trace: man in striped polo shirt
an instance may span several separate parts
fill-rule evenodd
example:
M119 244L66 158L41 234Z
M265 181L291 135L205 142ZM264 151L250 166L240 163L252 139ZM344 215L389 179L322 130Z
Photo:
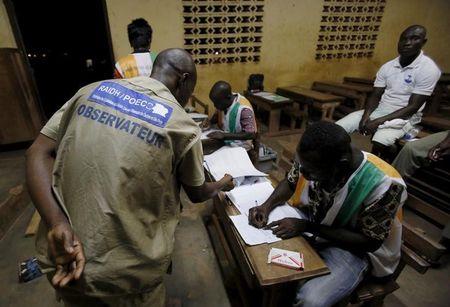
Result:
M150 77L154 61L156 57L156 53L150 51L150 47L152 39L152 28L144 18L140 18L132 21L128 26L128 36L130 44L133 49L133 53L119 59L115 65L114 78L130 78L140 76Z
M394 272L400 260L401 234L400 209L406 198L405 182L394 168L373 154L367 153L353 147L349 136L342 127L330 122L319 122L308 127L298 145L295 161L288 175L277 187L265 203L249 210L249 223L257 227L266 227L272 229L273 233L284 239L299 235L304 232L313 233L313 243L330 270L331 274L311 279L298 287L295 306L332 306L351 293L370 269L372 276L386 278ZM291 198L293 204L305 213L307 219L286 218L267 225L268 216L275 207Z

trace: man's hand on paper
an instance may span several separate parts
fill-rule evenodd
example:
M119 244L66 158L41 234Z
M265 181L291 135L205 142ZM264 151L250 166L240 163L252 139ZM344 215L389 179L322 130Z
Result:
M299 235L303 232L305 232L309 221L295 218L285 218L278 221L273 222L267 225L264 229L271 229L274 235L280 238L285 239L291 238Z
M205 131L211 128L211 124L209 118L206 118L205 121L204 119L200 125L201 130L202 128L202 131Z
M227 191L227 192L233 189L235 186L233 182L233 177L231 175L227 174L225 174L223 178L219 181L222 183L222 191Z
M249 214L248 216L249 220L249 224L257 228L260 228L265 227L268 221L268 217L270 213L270 209L266 206L263 204L264 205L256 206L254 207L249 210Z
M216 140L223 140L225 136L225 134L223 132L219 131L215 131L210 133L207 135L208 138Z

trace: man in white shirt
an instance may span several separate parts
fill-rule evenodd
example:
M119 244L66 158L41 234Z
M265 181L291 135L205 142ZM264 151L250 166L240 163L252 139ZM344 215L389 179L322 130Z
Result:
M413 126L421 121L421 112L425 106L426 101L432 93L436 84L440 77L441 72L433 60L423 54L422 48L427 41L425 27L418 25L413 25L404 30L399 38L398 47L399 56L383 65L378 72L374 84L374 90L367 102L364 110L360 110L352 113L335 123L341 126L349 133L357 131L365 135L373 135L372 139L373 147L372 152L386 158L385 154L395 149L394 142L404 136Z

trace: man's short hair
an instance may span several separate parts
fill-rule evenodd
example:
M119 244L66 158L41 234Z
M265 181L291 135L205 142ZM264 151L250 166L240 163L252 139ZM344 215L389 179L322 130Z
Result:
M127 29L128 31L128 36L130 44L134 49L141 48L149 48L152 40L152 28L144 18L139 18L134 20L129 24Z
M344 154L348 153L350 149L351 139L348 133L339 125L325 121L319 121L308 126L301 139L297 150L300 154L311 153L316 154L319 159L324 161L325 164L333 163L341 158Z

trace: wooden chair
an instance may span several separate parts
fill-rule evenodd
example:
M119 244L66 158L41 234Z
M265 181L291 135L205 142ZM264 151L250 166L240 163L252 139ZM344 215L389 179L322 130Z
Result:
M431 265L410 248L403 243L401 250L401 259L397 268L391 277L385 281L377 280L368 275L354 291L350 296L337 304L336 306L339 307L347 306L349 303L354 304L362 304L362 306L382 306L385 297L400 288L396 281L396 280L406 265L409 265L419 273L424 274Z

